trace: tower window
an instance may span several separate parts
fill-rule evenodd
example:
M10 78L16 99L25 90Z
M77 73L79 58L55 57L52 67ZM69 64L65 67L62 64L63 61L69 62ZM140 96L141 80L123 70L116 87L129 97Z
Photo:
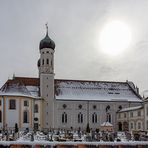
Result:
M49 53L49 51L45 52L48 53Z
M42 65L44 65L44 58L42 61Z
M49 63L49 59L47 59L46 62L47 66Z

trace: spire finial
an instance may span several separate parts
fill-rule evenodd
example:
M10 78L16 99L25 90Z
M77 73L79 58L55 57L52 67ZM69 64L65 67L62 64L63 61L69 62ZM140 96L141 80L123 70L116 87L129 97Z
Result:
M48 35L48 23L44 24L46 25L46 35Z

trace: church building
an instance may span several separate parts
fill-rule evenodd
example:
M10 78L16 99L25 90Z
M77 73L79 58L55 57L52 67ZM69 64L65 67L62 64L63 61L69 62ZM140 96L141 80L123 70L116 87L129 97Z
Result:
M124 82L95 81L79 80L55 79L54 66L54 55L56 50L54 41L48 36L48 28L45 38L41 40L39 45L40 57L37 63L39 74L39 78L21 77L13 77L12 79L8 79L5 84L1 87L0 92L0 128L14 128L16 123L20 129L28 128L33 129L45 130L52 129L71 129L69 128L77 129L81 128L82 130L86 129L87 123L93 129L100 128L101 124L105 122L109 122L112 124L115 131L119 129L116 117L116 113L123 108L131 107L141 105L142 101L143 102L138 89L133 82L128 81Z

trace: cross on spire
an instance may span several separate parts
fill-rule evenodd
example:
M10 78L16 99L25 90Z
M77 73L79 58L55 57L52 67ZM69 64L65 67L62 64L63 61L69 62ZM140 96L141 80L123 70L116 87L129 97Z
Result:
M46 28L46 35L48 35L48 23L45 24Z

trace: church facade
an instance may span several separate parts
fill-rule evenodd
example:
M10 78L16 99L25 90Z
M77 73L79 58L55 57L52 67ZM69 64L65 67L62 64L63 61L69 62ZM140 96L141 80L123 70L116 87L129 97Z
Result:
M82 130L86 129L87 123L93 129L100 128L101 124L105 122L110 122L113 126L115 131L118 130L118 125L116 115L117 112L123 108L131 107L139 105L143 102L137 87L135 87L134 83L129 81L123 82L94 81L80 80L71 80L55 79L54 66L54 61L55 45L54 41L49 38L47 30L45 38L41 41L39 47L40 53L40 57L38 61L39 78L19 77L13 77L13 79L9 79L0 89L0 126L3 128L14 128L15 124L18 124L18 127L22 129L28 127L28 128L43 129L59 129L57 128L66 129L77 129L81 128Z

